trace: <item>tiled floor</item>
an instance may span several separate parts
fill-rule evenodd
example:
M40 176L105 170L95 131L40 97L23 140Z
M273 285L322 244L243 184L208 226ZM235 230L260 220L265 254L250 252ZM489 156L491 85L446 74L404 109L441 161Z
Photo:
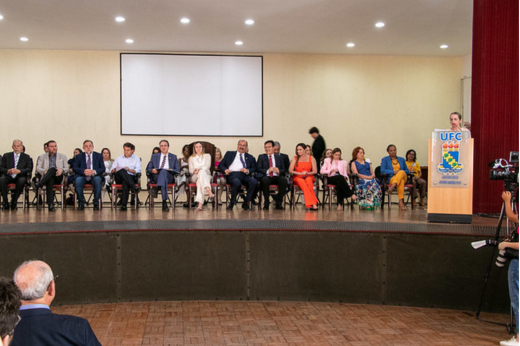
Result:
M424 345L454 346L458 345L498 345L499 341L510 339L505 327L476 320L472 312L423 308L312 302L194 301L174 301L170 302L146 302L52 307L55 313L78 315L89 320L102 345L283 345L331 345L364 346L389 345L393 346ZM504 323L508 322L509 316L483 313L481 319Z

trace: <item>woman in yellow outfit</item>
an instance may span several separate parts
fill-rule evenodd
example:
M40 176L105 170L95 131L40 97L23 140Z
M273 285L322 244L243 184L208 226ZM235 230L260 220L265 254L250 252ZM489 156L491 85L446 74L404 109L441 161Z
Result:
M407 209L404 203L404 186L407 181L409 172L405 159L401 157L397 157L397 150L395 145L391 144L387 147L387 151L389 154L389 156L383 158L381 165L381 173L388 175L387 184L389 184L388 191L389 193L396 189L398 194L399 202L399 210L405 210Z

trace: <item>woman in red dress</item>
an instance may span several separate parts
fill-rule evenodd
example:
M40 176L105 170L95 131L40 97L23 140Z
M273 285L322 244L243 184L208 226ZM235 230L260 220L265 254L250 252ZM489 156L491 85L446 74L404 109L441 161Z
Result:
M317 167L316 160L305 152L306 145L303 143L299 143L296 147L296 154L291 161L289 169L289 173L293 175L293 184L298 185L303 192L306 206L312 210L317 210L318 199L316 197L314 190L314 184L315 180L313 176L317 174Z

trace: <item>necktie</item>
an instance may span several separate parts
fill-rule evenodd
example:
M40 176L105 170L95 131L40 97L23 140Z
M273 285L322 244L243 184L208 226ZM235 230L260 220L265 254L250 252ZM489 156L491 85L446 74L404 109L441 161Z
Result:
M241 163L242 163L244 169L245 167L246 169L246 165L244 160L242 154L239 154Z
M19 160L19 155L21 154L15 154L15 157L14 168L18 168L17 167ZM12 177L15 178L17 174L12 174Z
M269 168L273 167L272 156L273 155L269 155ZM270 171L269 176L272 177L274 176L272 175L274 175L272 171Z
M161 161L160 169L163 169L165 165L166 160L166 156L167 155L163 156L162 163Z
M87 160L86 165L87 163L87 169L91 169L91 159L90 154L87 154ZM88 181L92 180L91 179L91 176L87 176L86 179Z

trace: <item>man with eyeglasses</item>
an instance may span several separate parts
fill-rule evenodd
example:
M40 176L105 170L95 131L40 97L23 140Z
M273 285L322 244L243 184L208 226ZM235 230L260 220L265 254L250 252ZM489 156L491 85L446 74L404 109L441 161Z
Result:
M21 303L21 292L12 280L4 277L0 277L0 326L1 346L8 346L12 339L15 328L20 321L19 310Z
M44 261L28 261L21 264L14 273L14 281L21 292L20 322L16 327L11 346L68 345L78 345L101 346L87 320L76 316L53 314L49 308L56 295L55 278L51 269Z

